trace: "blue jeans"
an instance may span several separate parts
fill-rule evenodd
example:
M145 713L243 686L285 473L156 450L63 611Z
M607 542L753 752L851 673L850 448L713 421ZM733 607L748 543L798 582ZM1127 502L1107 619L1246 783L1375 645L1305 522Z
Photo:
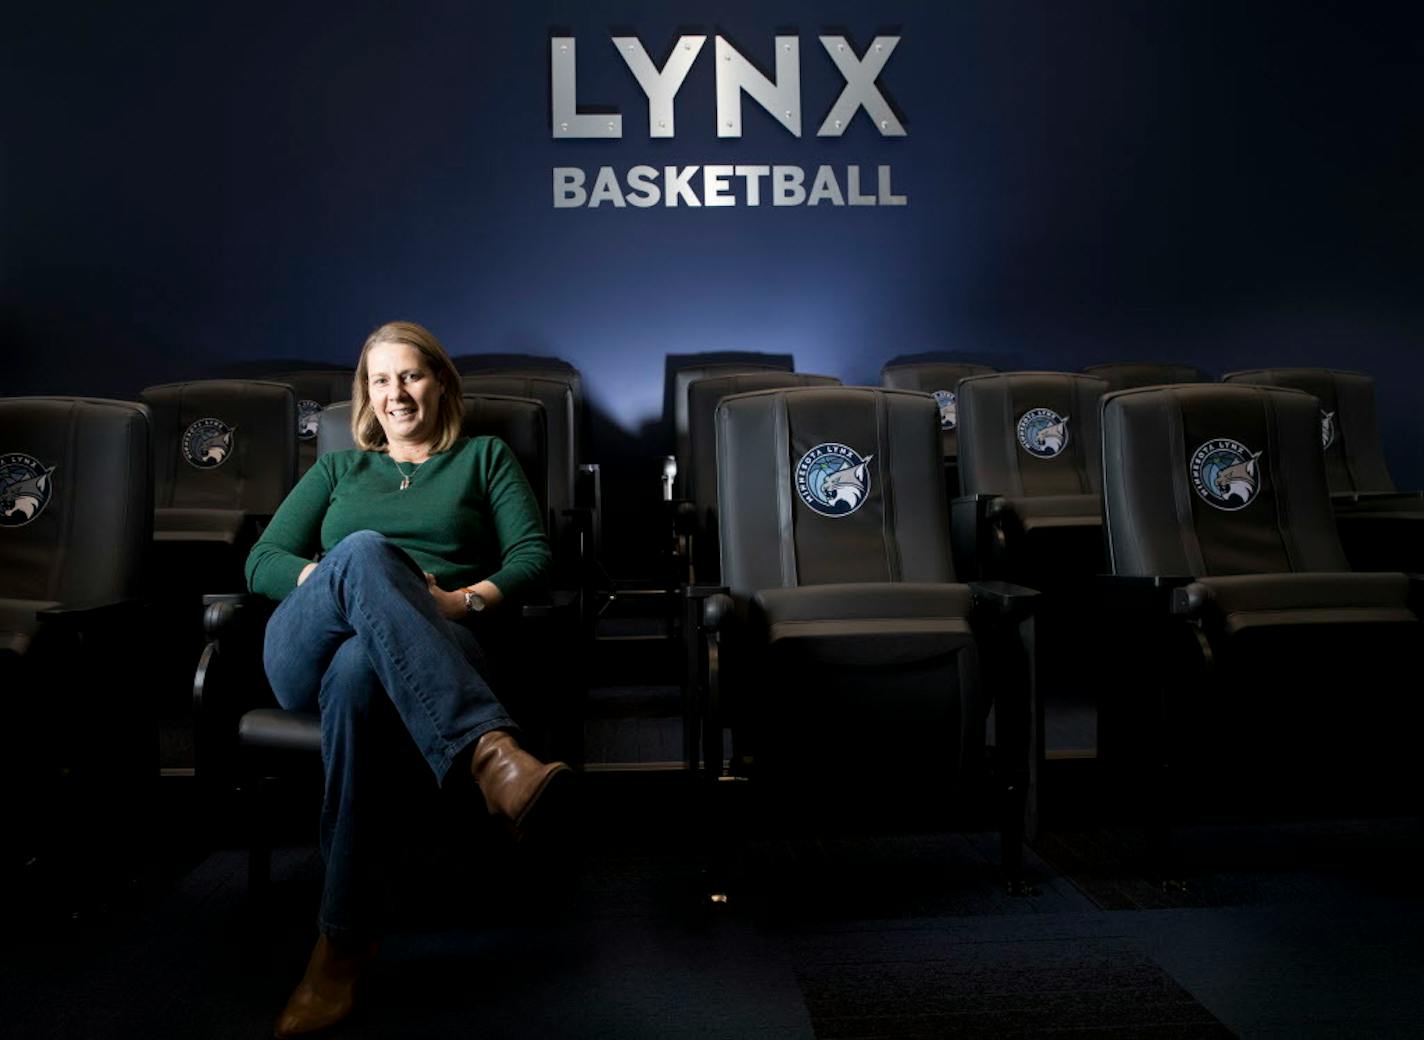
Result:
M420 568L404 551L374 531L359 531L344 538L276 609L265 631L264 665L273 690L283 709L319 713L325 787L319 834L326 874L319 924L324 933L339 940L370 936L382 840L371 818L393 779L380 769L394 743L412 744L441 784L463 752L486 731L518 729L476 669L483 663L476 640L468 628L440 616Z

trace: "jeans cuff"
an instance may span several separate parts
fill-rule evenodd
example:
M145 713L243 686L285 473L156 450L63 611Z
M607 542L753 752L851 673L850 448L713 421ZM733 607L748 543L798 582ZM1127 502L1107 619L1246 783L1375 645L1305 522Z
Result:
M485 734L495 730L506 730L517 738L521 735L519 728L508 716L498 716L488 721L480 724L450 744L443 754L444 764L438 772L442 788L447 781L452 767L463 751Z
M335 942L343 944L349 944L372 938L375 934L374 930L332 923L319 915L318 922L319 932Z

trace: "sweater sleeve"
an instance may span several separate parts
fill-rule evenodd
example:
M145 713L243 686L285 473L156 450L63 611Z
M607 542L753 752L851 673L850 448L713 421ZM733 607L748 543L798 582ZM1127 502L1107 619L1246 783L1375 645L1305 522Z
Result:
M517 596L545 585L551 568L552 558L536 498L514 455L504 442L496 438L488 455L486 485L501 558L499 568L487 578L507 596Z
M249 589L253 592L277 600L283 599L294 589L301 570L314 559L320 548L320 531L334 485L331 456L322 456L302 478L283 501L267 527L250 552L246 562L245 573Z

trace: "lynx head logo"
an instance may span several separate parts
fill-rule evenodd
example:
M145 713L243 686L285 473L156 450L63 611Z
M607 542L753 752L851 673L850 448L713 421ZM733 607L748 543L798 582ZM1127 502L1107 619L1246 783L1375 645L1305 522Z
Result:
M205 418L192 423L184 433L181 446L184 458L192 465L201 469L212 469L221 465L229 456L233 448L236 427L230 427L220 419Z
M871 478L869 465L874 456L863 456L843 444L829 442L815 446L806 453L797 464L794 477L796 489L802 500L810 509L822 516L837 518L849 515L857 510L870 494Z
M1252 452L1239 442L1225 437L1204 442L1193 454L1190 463L1190 474L1193 485L1199 495L1212 506L1227 511L1236 511L1250 504L1257 497L1260 487L1260 451Z
M51 500L53 492L52 474L55 466L46 466L34 457L24 453L0 454L0 527L18 527L29 523L39 515Z
M940 422L941 430L948 431L956 430L957 424L957 398L953 392L945 390L936 390L931 393L940 409Z
M1049 408L1034 408L1024 413L1016 427L1017 439L1022 448L1035 458L1050 459L1062 453L1069 441L1069 416L1060 416Z
M1328 450L1335 441L1336 435L1336 424L1335 420L1336 412L1328 412L1321 410L1321 422L1322 444L1323 449Z
M297 434L300 441L309 441L315 438L318 432L319 418L323 407L316 401L304 399L298 402Z

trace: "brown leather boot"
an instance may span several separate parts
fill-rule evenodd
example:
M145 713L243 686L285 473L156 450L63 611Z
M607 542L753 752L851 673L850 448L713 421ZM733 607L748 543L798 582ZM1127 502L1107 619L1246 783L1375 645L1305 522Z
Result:
M573 778L571 769L563 762L543 763L520 747L508 731L496 730L482 735L476 743L471 761L471 772L481 791L490 814L503 816L513 824L521 837L532 825L537 829L553 804L561 802L566 792L562 791Z
M376 953L376 943L370 940L353 943L336 943L323 934L319 938L309 960L304 976L293 992L274 1027L274 1036L278 1038L296 1037L325 1029L348 1017L353 1005L355 982Z

